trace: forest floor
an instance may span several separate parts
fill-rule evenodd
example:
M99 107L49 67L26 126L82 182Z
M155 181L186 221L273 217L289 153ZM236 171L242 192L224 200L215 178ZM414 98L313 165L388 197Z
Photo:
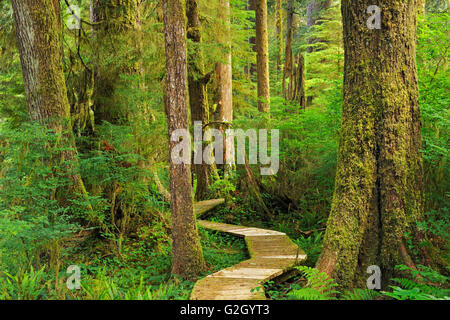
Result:
M58 276L52 272L47 272L45 281L50 284L56 278L55 290L40 291L48 299L116 300L152 299L165 300L188 300L195 282L183 281L171 275L171 249L170 242L158 241L158 248L148 246L149 240L145 238L128 240L121 244L120 254L118 253L116 241L101 241L93 237L81 240L81 244L70 250L66 250L68 254L62 264L75 264L81 268L81 290L67 291L63 282L67 276ZM244 240L236 237L207 230L200 227L199 233L207 268L203 276L211 274L240 262L248 258L246 247Z

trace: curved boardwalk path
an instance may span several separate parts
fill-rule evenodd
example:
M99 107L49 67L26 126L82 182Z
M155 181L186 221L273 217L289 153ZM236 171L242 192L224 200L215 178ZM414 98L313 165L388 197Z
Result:
M264 300L265 296L262 290L257 291L252 289L260 287L262 283L282 275L292 270L294 266L298 265L308 257L305 254L297 245L292 242L286 234L276 231L211 222L202 220L198 220L199 225L205 228L226 233L245 238L248 249L250 255L250 259L210 275L200 280L195 284L191 296L191 300ZM223 199L219 199L200 202L195 204L194 211L197 217L199 217L210 210L223 203Z

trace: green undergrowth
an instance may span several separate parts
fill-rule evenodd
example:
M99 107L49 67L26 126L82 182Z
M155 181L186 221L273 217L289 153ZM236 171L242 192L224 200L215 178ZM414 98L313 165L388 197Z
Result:
M450 300L450 278L440 274L434 270L428 267L419 265L417 270L403 265L398 265L395 270L406 272L405 277L399 278L392 278L389 286L387 290L370 290L366 288L354 288L351 290L340 290L337 283L325 273L321 272L317 269L305 266L300 266L296 268L299 272L298 274L287 281L281 283L277 283L273 281L266 282L264 286L267 297L274 300Z
M55 265L45 265L38 269L31 266L25 271L19 271L15 274L11 274L5 271L0 272L0 299L26 300L49 299L84 300L188 300L195 281L183 281L175 276L171 275L171 248L169 244L154 248L150 248L145 240L128 240L123 243L120 255L111 253L111 245L87 235L83 240L72 239L72 244L68 243L62 251L61 260ZM246 258L245 244L242 239L219 233L200 229L201 240L207 267L206 275L236 264ZM81 270L81 288L77 290L68 290L66 283L70 275L66 273L66 268L70 265L78 265Z

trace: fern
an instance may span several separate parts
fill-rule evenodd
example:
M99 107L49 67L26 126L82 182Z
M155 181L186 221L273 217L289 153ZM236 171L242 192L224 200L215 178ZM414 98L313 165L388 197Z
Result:
M379 298L383 295L382 294L374 290L365 289L361 289L357 288L352 291L345 291L341 298L344 300L362 300L366 301L371 300L376 300L374 299Z
M336 295L340 293L334 289L338 286L334 280L329 277L326 273L321 272L317 269L304 266L295 267L301 272L302 272L307 280L307 285L303 288L291 291L289 295L290 298L298 300L336 300Z
M450 300L450 291L448 287L449 278L426 266L419 265L417 270L403 265L398 265L395 270L405 271L410 273L412 279L408 278L393 278L391 280L400 286L390 286L394 290L391 292L383 292L384 295L399 300Z

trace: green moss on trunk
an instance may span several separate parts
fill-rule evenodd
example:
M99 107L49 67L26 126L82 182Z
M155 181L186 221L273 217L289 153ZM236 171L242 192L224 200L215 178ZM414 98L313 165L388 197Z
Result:
M185 279L192 279L199 275L205 268L205 264L199 239L196 221L193 210L191 176L190 164L176 164L171 157L170 164L170 180L173 248L173 273L178 275ZM178 0L165 0L163 4L164 10L166 69L166 107L168 114L169 138L173 132L180 129L188 130L187 89L187 76L186 30L184 1ZM173 149L176 143L171 141L169 151Z
M32 120L47 125L56 133L62 135L60 142L65 150L61 152L60 158L56 161L65 161L67 173L73 182L69 188L59 188L58 193L58 199L64 205L69 205L71 199L80 195L86 195L86 190L77 169L77 152L72 130L70 115L70 109L63 69L60 33L59 12L59 4L52 0L12 0L14 14L15 26L27 99L28 112Z
M357 4L348 0L341 3L344 22L345 68L343 115L338 164L334 197L324 243L324 250L317 266L331 275L344 287L351 287L365 283L367 267L374 264L382 267L384 283L393 275L395 264L413 264L413 260L405 245L405 232L417 236L416 223L422 218L423 210L422 157L420 153L421 139L415 54L416 28L416 11L415 0L382 1L379 5L383 11L382 30L371 30L366 26L367 16L365 12L371 1L363 1Z

